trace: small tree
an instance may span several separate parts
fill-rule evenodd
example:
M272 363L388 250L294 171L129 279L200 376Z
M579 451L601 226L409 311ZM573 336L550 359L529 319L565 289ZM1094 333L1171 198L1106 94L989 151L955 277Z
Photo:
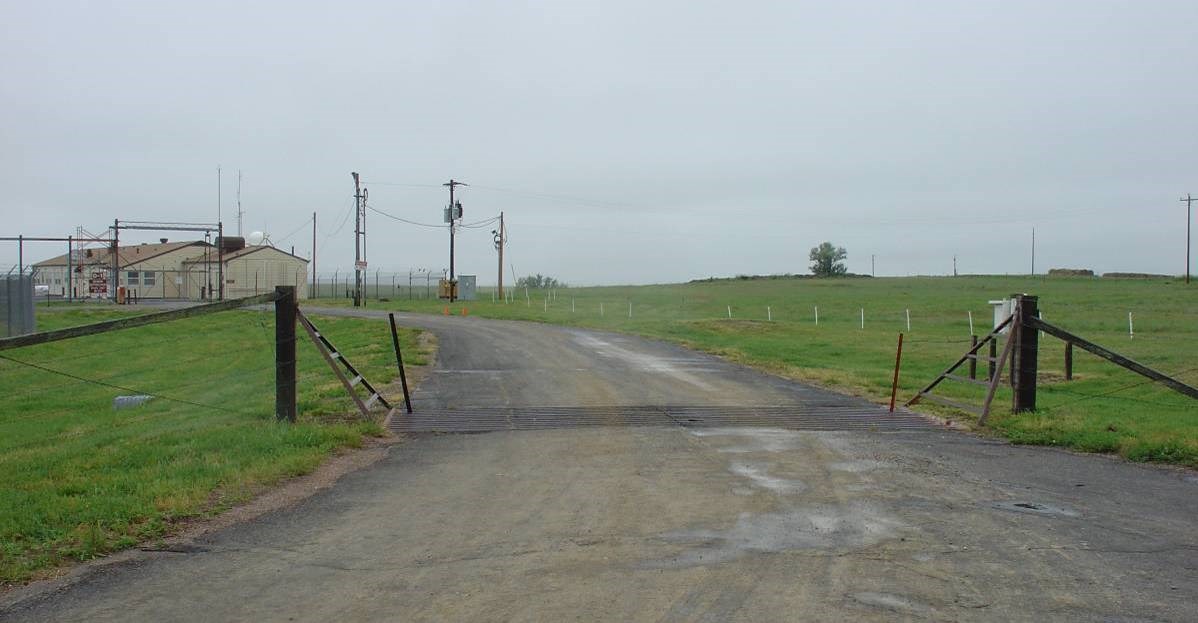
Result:
M823 242L818 246L811 249L809 257L811 264L811 272L817 277L830 277L843 276L848 272L843 260L848 256L844 247L835 247L831 242Z

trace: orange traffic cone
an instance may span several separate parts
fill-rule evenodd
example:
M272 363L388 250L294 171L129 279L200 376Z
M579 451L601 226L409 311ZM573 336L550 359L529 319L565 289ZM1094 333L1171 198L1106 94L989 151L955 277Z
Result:
M449 309L447 305L443 310L443 315L447 315L446 316L450 315Z
M464 317L468 315L468 311L467 308L463 307L462 310L461 315Z

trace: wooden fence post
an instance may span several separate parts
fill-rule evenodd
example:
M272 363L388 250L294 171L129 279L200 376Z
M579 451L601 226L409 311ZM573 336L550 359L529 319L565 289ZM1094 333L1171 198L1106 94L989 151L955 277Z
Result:
M989 360L988 367L988 380L992 380L995 376L997 372L997 366L996 364L998 355L997 348L997 338L989 340L988 351Z
M1017 336L1018 342L1016 372L1016 383L1013 409L1015 413L1036 410L1036 391L1038 368L1038 344L1039 330L1030 324L1031 319L1038 318L1038 296L1019 295L1017 305Z
M1066 342L1065 347L1065 373L1066 381L1070 381L1073 380L1073 344L1070 342Z
M297 318L296 291L294 286L275 286L278 298L275 302L276 344L276 419L280 421L295 422L297 413L296 400L296 324Z

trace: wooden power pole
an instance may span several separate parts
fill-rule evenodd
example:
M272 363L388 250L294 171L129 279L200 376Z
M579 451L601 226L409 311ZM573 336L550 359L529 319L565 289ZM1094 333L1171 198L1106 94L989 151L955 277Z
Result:
M1186 253L1186 272L1185 283L1188 284L1190 283L1191 264L1190 253L1191 233L1192 207L1192 196L1187 192L1187 197L1180 199L1187 204Z
M364 225L365 215L365 196L360 186L360 175L356 172L351 172L355 186L356 215L355 234L355 285L353 299L355 307L361 307L363 302L362 292L363 288L364 272L366 268L366 262L364 257L365 237Z
M506 235L503 212L501 212L499 219L499 229L492 232L495 238L495 246L498 252L498 300L504 301L503 278L503 259L504 247L506 240Z
M452 304L456 299L455 253L455 221L461 218L462 214L460 202L456 202L454 198L454 191L457 186L466 186L467 184L456 181L452 179L442 185L449 187L450 199L449 206L446 215L446 220L449 226L450 240L449 290L449 299Z
M311 257L312 279L312 289L309 298L316 298L318 295L318 286L316 272L316 253L317 231L317 214L313 211L312 224L312 246Z

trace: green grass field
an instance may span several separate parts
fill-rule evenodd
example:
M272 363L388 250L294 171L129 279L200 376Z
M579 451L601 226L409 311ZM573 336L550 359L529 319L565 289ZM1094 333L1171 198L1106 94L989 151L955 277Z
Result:
M1045 320L1189 383L1198 385L1198 286L1187 287L1178 280L1113 280L1073 278L972 276L948 278L810 279L735 280L671 285L559 289L551 301L545 292L519 290L513 303L492 302L490 290L480 294L482 300L453 304L451 312L499 318L521 319L621 331L675 341L773 372L881 401L888 399L898 332L906 333L899 399L906 400L968 349L970 310L979 336L990 330L993 314L987 301L1019 292L1038 295ZM1042 335L1038 412L1012 415L1010 388L1001 388L989 423L994 431L1020 443L1058 445L1087 451L1114 452L1133 460L1198 465L1198 402L1075 348L1075 381L1063 381L1064 344ZM985 388L945 381L936 393L980 406ZM397 300L374 304L388 309L443 313L444 302ZM917 408L962 421L977 419L971 415L922 402ZM1128 311L1134 314L1135 337L1128 334ZM865 329L860 328L860 309L865 308ZM341 298L320 303L346 304ZM912 328L905 327L909 308ZM767 321L767 305L774 321Z
M306 473L339 448L360 446L365 435L381 435L380 423L359 421L346 393L304 334L298 347L298 422L292 426L274 421L274 312L235 311L8 351L0 354L86 379L185 401L157 398L140 407L114 411L113 396L132 393L55 374L0 359L0 388L6 404L0 415L0 583L17 583L42 575L66 563L86 559L169 534L180 520L220 512L283 478ZM313 318L320 328L378 386L397 376L388 326L376 320ZM38 319L40 331L89 323L129 314L124 310L69 309L41 312ZM417 332L404 330L401 336L407 365L423 365L426 355L417 346Z

